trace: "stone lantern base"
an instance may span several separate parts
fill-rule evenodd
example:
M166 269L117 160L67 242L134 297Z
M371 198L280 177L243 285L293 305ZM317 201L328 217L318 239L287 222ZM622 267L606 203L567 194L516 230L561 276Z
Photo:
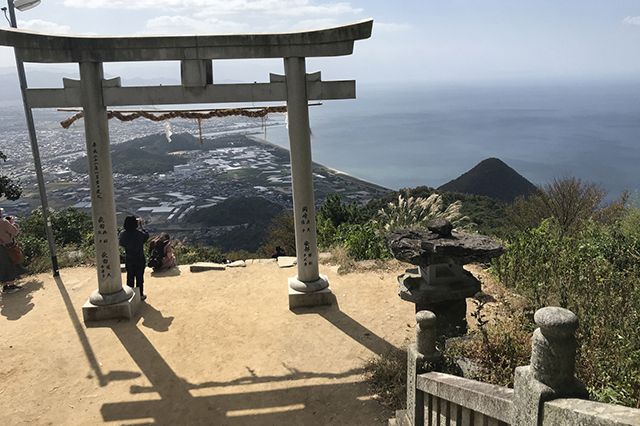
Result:
M438 335L452 337L464 335L467 331L466 312L466 297L472 297L481 290L481 284L475 277L461 266L453 263L444 263L409 269L403 274L398 277L399 287L399 294L402 299L415 303L416 312L425 310L433 312L437 318L437 325Z

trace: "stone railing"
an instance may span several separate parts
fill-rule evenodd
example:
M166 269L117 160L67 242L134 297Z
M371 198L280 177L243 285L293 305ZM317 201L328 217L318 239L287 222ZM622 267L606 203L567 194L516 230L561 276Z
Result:
M640 425L640 410L616 405L588 401L588 395L584 385L574 376L576 343L575 334L579 321L572 312L562 308L548 307L537 311L534 318L538 327L532 336L532 352L530 365L515 369L514 389L492 385L430 370L437 366L440 355L436 348L436 319L434 314L428 311L417 312L417 334L416 343L408 347L407 390L407 410L396 411L396 418L391 420L389 424L408 425L451 426L484 425L548 426L554 425L594 425L605 426Z

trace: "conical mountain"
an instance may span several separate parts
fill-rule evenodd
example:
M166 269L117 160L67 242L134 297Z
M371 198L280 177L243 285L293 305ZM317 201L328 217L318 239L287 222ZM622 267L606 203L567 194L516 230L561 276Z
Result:
M498 158L489 158L484 160L468 171L457 178L439 187L438 190L486 196L506 202L510 202L520 196L526 196L531 194L536 191L536 187L529 181Z

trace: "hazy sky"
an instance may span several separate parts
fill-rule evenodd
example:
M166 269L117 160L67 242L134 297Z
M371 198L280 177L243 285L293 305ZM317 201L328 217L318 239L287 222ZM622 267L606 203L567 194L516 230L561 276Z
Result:
M371 17L375 20L372 39L356 42L354 56L309 61L308 71L322 70L324 79L356 79L365 82L509 80L563 78L624 78L640 76L640 0L377 0L371 1L265 0L44 0L36 9L17 13L19 27L49 33L114 35L157 34L277 32L336 26ZM269 71L282 72L281 60L244 62L230 61L215 65L215 78L219 80L267 80ZM13 51L8 48L0 48L0 67L13 66ZM175 71L178 78L178 65L146 68L145 73L158 74ZM4 29L8 26L4 20L0 24ZM106 68L116 73L120 68Z

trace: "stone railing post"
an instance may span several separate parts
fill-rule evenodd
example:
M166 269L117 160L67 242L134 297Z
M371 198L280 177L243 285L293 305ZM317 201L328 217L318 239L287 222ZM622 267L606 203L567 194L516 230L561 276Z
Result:
M440 359L440 354L436 348L436 315L432 312L424 310L417 312L416 317L417 324L416 331L416 343L409 345L407 352L407 409L405 415L397 415L396 417L401 425L405 425L420 426L424 425L424 396L423 392L416 389L417 379L417 375L427 372L426 364L435 362Z
M577 345L575 335L578 325L578 319L574 313L566 309L558 307L545 307L537 311L534 316L534 320L538 327L533 333L532 342L532 351L530 365L516 368L514 382L514 426L539 425L541 409L544 402L555 399L571 397L588 399L588 393L585 387L575 376L575 358Z

